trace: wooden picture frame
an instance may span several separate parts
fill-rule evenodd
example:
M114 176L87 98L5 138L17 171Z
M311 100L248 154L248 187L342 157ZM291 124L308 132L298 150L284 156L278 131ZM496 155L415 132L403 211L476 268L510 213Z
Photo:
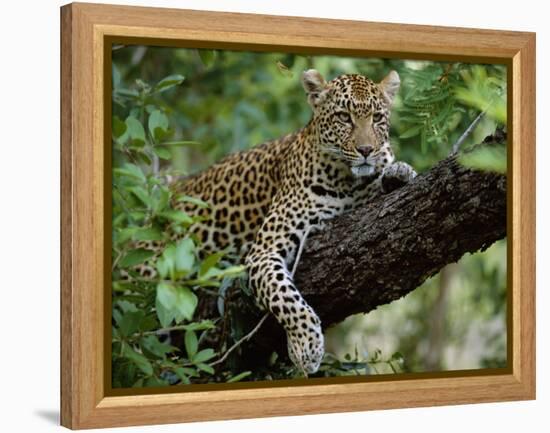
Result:
M61 7L61 215L61 424L72 429L320 413L531 399L535 399L535 35L531 33L255 15L76 3ZM110 344L104 337L106 317L110 318L104 291L109 266L104 266L110 203L105 198L108 184L106 174L109 160L104 143L110 140L110 132L105 130L105 92L105 61L113 37L136 41L147 40L148 45L172 45L207 48L240 47L314 53L341 54L438 60L455 60L502 63L508 66L509 159L512 163L508 176L508 241L511 246L511 275L509 279L510 351L509 366L502 374L482 375L453 375L438 378L408 377L355 383L206 390L191 392L115 396L107 394L104 354Z

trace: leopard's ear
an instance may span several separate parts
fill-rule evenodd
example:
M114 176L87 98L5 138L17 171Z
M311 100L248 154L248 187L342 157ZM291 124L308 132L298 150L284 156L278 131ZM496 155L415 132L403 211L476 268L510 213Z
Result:
M306 70L302 74L302 84L308 96L308 100L311 106L314 107L318 105L322 100L323 92L327 89L327 84L323 77L317 70L313 69Z
M400 85L400 79L398 74L396 71L392 71L379 83L379 87L380 87L385 97L388 104L391 105L399 89Z

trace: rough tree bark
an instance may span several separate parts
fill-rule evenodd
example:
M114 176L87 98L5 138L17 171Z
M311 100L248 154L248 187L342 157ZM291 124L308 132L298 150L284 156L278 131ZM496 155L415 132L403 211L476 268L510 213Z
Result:
M297 286L319 315L325 327L342 320L351 314L370 311L382 304L386 304L402 297L417 287L429 277L434 275L446 264L455 262L466 253L482 250L506 235L506 177L501 175L470 170L460 165L454 157L448 157L407 185L359 209L336 218L327 225L322 232L311 237L307 242L295 276Z

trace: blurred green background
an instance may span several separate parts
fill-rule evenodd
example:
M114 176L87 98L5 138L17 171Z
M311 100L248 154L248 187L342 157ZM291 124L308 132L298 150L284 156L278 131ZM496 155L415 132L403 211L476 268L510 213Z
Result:
M115 147L113 162L115 167L125 165L129 153L122 150L116 129L124 130L136 142L145 141L132 149L132 160L145 174L158 176L188 174L202 170L229 153L245 149L296 130L305 125L311 115L300 81L301 71L314 67L328 80L344 73L359 73L379 82L392 68L400 74L402 84L392 112L391 141L398 159L407 161L421 173L450 154L453 145L481 113L485 113L462 144L461 149L467 149L506 124L506 68L501 65L478 65L407 60L205 50L134 46L113 46L113 124ZM326 362L323 368L327 375L333 374L335 362L339 368L347 361L363 368L359 373L409 372L504 367L506 363L506 240L501 240L484 252L463 257L457 264L450 265L405 298L379 308L367 315L355 315L328 330L326 338L327 353L334 363ZM474 168L506 172L506 151L503 145L486 152L474 150L465 162ZM148 140L142 127L126 120L130 117L151 130L159 123L158 136ZM350 375L360 371L350 367ZM159 110L163 116L152 115Z

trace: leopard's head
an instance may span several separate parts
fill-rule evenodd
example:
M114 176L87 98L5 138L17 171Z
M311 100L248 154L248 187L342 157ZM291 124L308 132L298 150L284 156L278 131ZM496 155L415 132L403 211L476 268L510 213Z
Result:
M308 101L313 110L313 123L321 146L334 157L345 161L355 176L370 176L380 172L395 159L389 141L389 120L392 103L400 85L398 73L392 70L379 84L364 76L355 74L338 76L327 83L318 71L311 69L302 74L302 83L308 96Z

